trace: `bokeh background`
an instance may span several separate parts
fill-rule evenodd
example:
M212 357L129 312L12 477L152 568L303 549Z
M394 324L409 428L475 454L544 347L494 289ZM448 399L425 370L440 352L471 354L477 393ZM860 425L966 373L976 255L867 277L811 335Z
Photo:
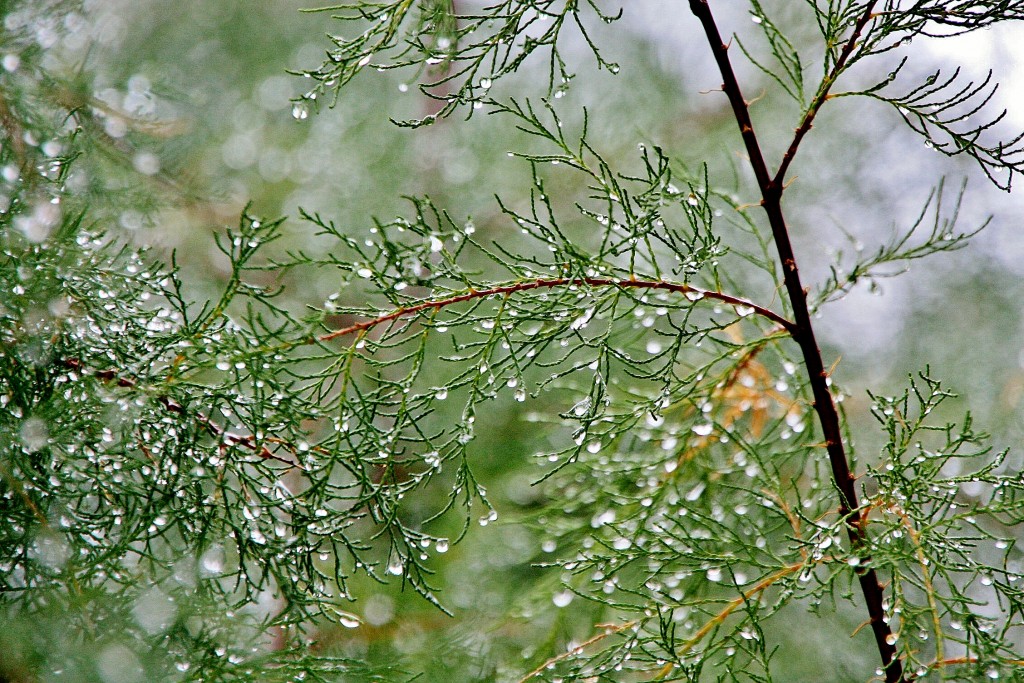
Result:
M529 167L506 153L536 144L483 112L410 131L388 122L427 112L431 103L398 73L363 73L331 105L294 117L292 100L308 87L301 76L287 73L317 67L330 44L325 34L342 30L328 13L300 13L310 0L98 0L68 25L54 27L49 57L55 69L82 69L95 75L93 97L137 128L124 148L125 130L108 123L114 162L133 165L130 190L152 200L140 209L106 215L109 229L177 258L195 300L215 295L228 273L212 237L234 223L247 203L257 215L289 217L281 248L317 249L312 228L298 219L298 208L319 212L355 236L409 208L402 196L428 194L455 217L472 217L481 239L515 243L520 232L498 210L495 193L515 205L528 197ZM818 323L827 363L837 361L834 378L849 394L845 402L860 459L870 461L882 441L868 410L867 390L892 394L926 366L960 396L948 411L972 410L998 449L1013 448L1005 467L1019 471L1024 453L1024 208L1019 195L997 191L967 159L949 159L926 147L890 107L851 97L826 106L791 173L797 177L785 202L806 284L823 282L831 265L861 248L868 253L911 223L939 178L945 176L950 201L963 178L969 178L959 227L992 222L966 249L917 262L897 277L862 286L824 309ZM445 616L399 585L366 584L355 610L365 621L361 628L320 634L329 647L384 663L402 656L435 682L457 669L472 681L494 676L484 663L515 647L517 629L549 629L553 643L584 635L592 625L578 624L570 609L552 612L518 604L522 620L503 623L499 618L529 585L549 586L547 601L560 591L556 573L532 566L546 559L543 527L515 523L530 506L537 469L529 456L538 449L530 414L510 400L496 402L476 443L476 465L502 517L486 528L476 528L437 565L442 599L456 617ZM637 143L656 144L688 168L707 161L714 175L744 201L755 202L737 133L699 27L681 0L628 0L621 21L591 27L607 58L623 65L618 76L597 69L577 35L564 45L576 78L557 104L571 123L582 105L590 111L591 141L610 161L636 159ZM1020 28L919 44L907 72L923 73L960 64L976 79L991 69L1004 84L989 107L1010 109L1003 130L1024 130L1024 70ZM770 156L776 159L798 119L793 104L777 96L769 80L734 52L741 79ZM502 83L496 95L541 96L544 64L529 62L520 75ZM747 9L721 5L722 26L754 49L763 49ZM812 46L817 36L796 21L803 3L769 3L795 43ZM322 301L338 287L329 279L288 283L291 305ZM560 206L570 207L586 190L569 176L552 190ZM893 66L882 58L850 75L867 83ZM803 643L843 632L792 635ZM762 302L777 304L778 293L762 288ZM798 681L804 664L793 662L792 673Z

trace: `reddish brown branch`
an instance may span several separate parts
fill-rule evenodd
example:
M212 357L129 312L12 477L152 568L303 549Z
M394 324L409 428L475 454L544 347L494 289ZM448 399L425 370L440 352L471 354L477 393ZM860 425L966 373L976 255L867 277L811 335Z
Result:
M668 282L626 279L622 280L603 278L552 278L527 281L479 290L475 290L441 299L432 300L397 309L393 312L340 329L318 337L318 341L325 341L369 329L381 324L412 315L431 309L441 309L457 303L536 289L569 286L579 286L653 289L684 294L688 293L699 294L701 298L715 299L738 307L747 307L759 315L779 324L788 332L793 333L795 326L793 322L769 309L735 296L682 284Z
M257 445L255 439L252 435L241 436L227 431L203 413L197 413L192 415L212 437L222 439L226 444L239 445L253 452L263 459L274 460L300 469L304 469L301 464L277 456L266 447ZM136 382L119 374L111 369L93 371L93 376L104 382L114 382L118 387L127 388L132 388L136 386ZM186 410L182 405L166 396L161 395L156 399L167 411L180 415L187 415ZM80 372L86 371L80 359L72 358L63 360L64 366Z
M779 179L770 176L748 109L728 56L728 46L722 39L707 0L690 0L690 9L701 23L723 79L722 88L730 102L762 197L761 204L766 212L783 270L784 284L793 309L795 327L790 333L800 347L814 398L814 404L824 436L834 482L840 494L839 513L846 521L847 532L854 550L862 560L857 570L877 647L881 657L887 683L898 683L904 680L902 666L895 649L895 639L887 622L883 604L883 589L870 562L865 519L858 512L859 504L842 437L839 417L828 386L828 377L812 326L806 293L802 285L781 204L783 187ZM870 19L873 3L869 4L857 26L861 31ZM852 36L841 52L848 57L859 35L859 31ZM801 136L809 130L811 121L806 121L796 133Z

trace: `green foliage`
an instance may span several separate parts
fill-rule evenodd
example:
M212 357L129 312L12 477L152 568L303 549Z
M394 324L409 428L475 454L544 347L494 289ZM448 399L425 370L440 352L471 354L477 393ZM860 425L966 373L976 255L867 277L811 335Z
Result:
M811 315L864 281L894 275L886 267L960 249L978 230L956 231L962 190L947 213L941 180L915 221L883 245L839 262L809 302L792 261L781 201L790 167L820 110L841 95L861 95L894 105L911 128L947 155L966 154L1001 188L1019 172L1019 141L985 141L1002 116L976 121L993 90L931 75L897 98L883 94L901 80L911 37L962 33L1021 16L1016 2L813 2L773 21L770 3L750 3L758 38L743 37L742 53L799 107L794 136L773 175L756 167L761 148L739 89L726 75L737 52L710 40L755 173L717 180L708 163L689 167L650 141L622 160L592 140L593 114L564 101L572 78L569 29L600 69L617 72L594 29L621 16L596 2L507 1L469 10L453 0L345 3L328 9L354 38L338 37L291 114L304 121L322 97L336 103L364 67L402 70L437 106L407 126L435 123L456 111L485 111L526 137L513 159L529 182L522 196L495 187L494 213L484 222L428 196L408 196L404 215L355 229L314 210L301 212L306 238L291 240L285 223L246 212L214 242L223 272L217 297L197 299L177 260L135 247L112 227L128 210L159 222L153 207L194 193L146 156L155 116L115 111L92 95L87 69L59 69L27 36L10 38L20 57L0 78L4 203L0 223L0 549L0 678L7 680L353 680L668 681L866 680L874 673L887 681L1021 679L1022 560L1015 541L1024 512L1021 477L967 417L946 419L947 392L926 370L897 396L870 395L885 445L877 457L852 458L858 435L840 418L846 394L832 382L814 337ZM458 592L488 579L488 567L453 578L446 560L508 519L528 532L513 585L491 587L500 608L480 622L458 622L469 609ZM543 56L546 83L532 96L507 97L497 84ZM852 634L834 665L806 659L805 633ZM388 632L378 597L396 585L420 596ZM43 8L4 6L8 26L49 27ZM783 28L797 17L821 36L816 48L786 37ZM848 93L833 89L853 67L884 75ZM490 484L515 467L515 501L500 507ZM717 29L707 3L690 3L710 37ZM515 425L497 423L498 408L519 404ZM319 283L329 295L292 294L303 283ZM522 466L512 440L533 454Z

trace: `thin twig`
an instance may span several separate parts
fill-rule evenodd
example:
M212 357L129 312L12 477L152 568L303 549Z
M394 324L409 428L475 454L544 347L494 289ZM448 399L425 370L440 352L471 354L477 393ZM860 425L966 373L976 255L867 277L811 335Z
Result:
M779 324L792 335L796 328L793 322L769 309L744 299L723 293L673 282L626 279L589 278L556 278L525 281L480 290L472 289L465 293L403 307L369 320L363 321L318 337L321 342L369 329L386 322L413 315L428 309L440 309L461 302L543 288L554 288L566 286L579 286L654 289L684 294L688 293L699 294L701 298L715 299L737 307L747 307L759 315Z
M936 660L925 666L926 672L919 675L915 674L909 674L906 681L916 681L921 676L926 675L928 671L949 666L955 666L967 664L977 664L980 658L969 656L940 660ZM1007 659L1000 661L1000 664L1020 667L1024 667L1024 659Z
M263 459L274 460L299 469L305 469L300 463L290 461L275 454L266 447L258 445L252 435L241 436L226 430L204 414L196 413L192 416L201 424L210 435L233 445L239 445L256 454ZM111 369L92 371L93 376L104 382L114 382L118 387L127 388L133 388L137 386L135 381L119 374ZM188 414L183 406L166 396L157 396L157 401L169 412L184 416ZM79 359L72 358L63 360L64 365L76 371L85 371L84 364Z
M701 23L723 79L722 89L728 97L744 143L762 197L761 204L767 215L782 266L785 287L792 306L796 327L791 334L800 347L829 457L834 482L840 494L839 512L844 519L853 550L862 560L856 569L869 614L871 626L884 668L886 683L898 683L904 681L902 663L897 656L894 639L883 608L883 589L871 564L867 547L869 542L864 519L857 511L859 504L843 441L839 416L828 386L828 377L812 326L806 293L801 282L781 203L784 186L770 175L745 101L728 56L728 45L723 41L707 0L689 0L691 10ZM873 6L871 2L856 26L863 28L868 22ZM860 33L851 37L841 53L849 55Z
M944 649L944 638L941 623L941 616L936 597L936 592L931 577L931 571L921 543L920 535L909 516L899 505L891 502L885 507L900 518L914 547L918 562L921 568L923 582L931 614L933 630L934 631L936 660L943 661L945 656Z
M798 127L774 177L773 182L780 187L784 184L787 171L795 156L804 137L810 130L818 112L828 98L832 87L839 76L845 68L854 50L861 35L874 15L873 10L878 0L872 0L867 6L855 26L850 38L846 42L836 62L821 84L815 96L804 115L803 119Z
M549 667L572 656L579 654L585 648L610 636L621 632L637 625L638 621L632 620L619 625L605 624L596 625L605 629L604 631L575 646L563 653L547 660L535 669L518 680L517 683L525 683L541 673Z
M759 595L781 579L807 567L807 562L800 562L785 566L762 579L756 584L731 601L718 613L707 621L695 634L685 641L681 647L676 650L677 655L685 655L737 609L747 603L753 598ZM670 662L660 669L653 680L660 680L670 673L674 664ZM829 561L833 558L822 558L819 562Z
M23 134L23 127L12 111L5 97L0 92L0 127L7 136L16 161L20 171L24 172L30 168L30 164Z

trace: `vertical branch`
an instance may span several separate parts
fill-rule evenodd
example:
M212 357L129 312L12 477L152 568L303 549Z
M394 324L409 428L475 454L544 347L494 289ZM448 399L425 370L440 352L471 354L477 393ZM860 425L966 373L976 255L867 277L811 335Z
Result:
M722 88L730 102L762 197L761 204L766 213L783 269L784 284L792 307L795 326L792 336L799 345L812 390L815 407L824 436L834 482L840 494L839 512L844 519L852 547L862 560L857 569L858 577L868 610L872 629L883 664L886 683L900 683L904 680L902 666L895 649L895 639L885 617L882 588L867 552L866 518L858 512L859 504L841 433L840 420L827 383L828 376L815 337L805 291L802 285L781 204L783 189L782 176L773 178L770 174L753 127L748 108L728 57L728 45L723 42L707 0L689 0L691 10L701 23L723 79ZM870 3L843 53L848 56L870 16L874 3ZM816 98L820 105L828 94L824 86ZM805 133L810 124L806 119L800 129Z

